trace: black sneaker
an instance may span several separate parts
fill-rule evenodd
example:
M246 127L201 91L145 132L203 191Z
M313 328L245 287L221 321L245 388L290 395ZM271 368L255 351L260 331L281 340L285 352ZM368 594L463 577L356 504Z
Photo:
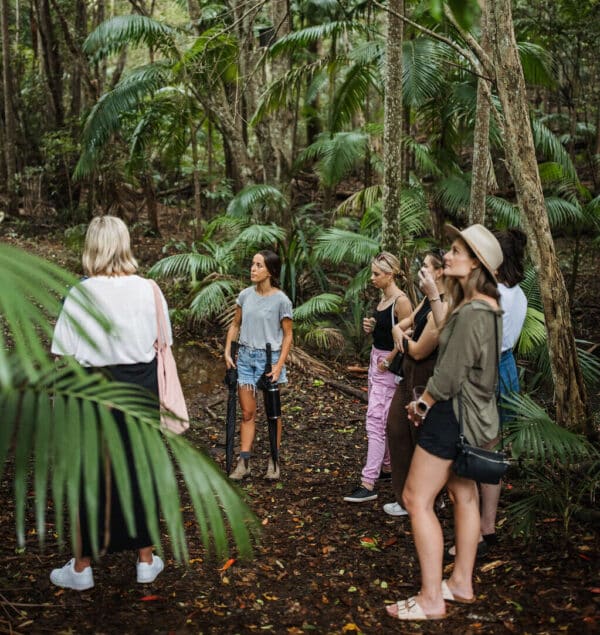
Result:
M392 476L391 471L387 472L382 469L378 477L378 482L387 483L391 482L392 478Z
M370 490L367 488L361 485L354 490L350 495L344 496L343 500L347 502L360 503L369 501L377 499L377 494L374 490Z

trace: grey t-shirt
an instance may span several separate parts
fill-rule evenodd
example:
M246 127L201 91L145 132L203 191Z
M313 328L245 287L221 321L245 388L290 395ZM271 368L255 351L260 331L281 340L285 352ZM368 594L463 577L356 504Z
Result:
M282 319L287 318L292 319L292 304L289 298L280 290L268 296L262 296L257 293L255 287L251 286L243 290L237 298L237 304L242 308L242 320L239 341L241 345L265 350L267 343L270 343L273 351L281 350L283 335L281 324Z

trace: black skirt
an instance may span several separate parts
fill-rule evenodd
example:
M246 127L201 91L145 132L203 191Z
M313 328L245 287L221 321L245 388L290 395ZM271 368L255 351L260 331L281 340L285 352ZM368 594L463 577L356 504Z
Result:
M99 486L98 529L100 554L145 548L152 545L140 492L139 483L135 473L132 447L124 415L121 411L115 410L112 413L117 425L123 444L125 456L129 472L135 524L135 533L131 536L128 531L112 468L106 470L102 465ZM114 380L140 386L158 396L157 363L156 358L150 362L126 365L116 365L90 370L90 372L97 370L108 373ZM81 533L81 556L91 557L92 551L87 514L82 495L80 505L79 517ZM106 515L109 508L109 517L107 522ZM110 492L108 501L106 491Z

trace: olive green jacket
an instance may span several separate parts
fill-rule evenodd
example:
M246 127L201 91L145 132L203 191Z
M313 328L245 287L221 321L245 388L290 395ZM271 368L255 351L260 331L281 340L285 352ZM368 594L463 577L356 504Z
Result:
M440 335L438 355L434 372L427 385L427 391L437 401L452 399L455 414L458 419L458 393L462 394L462 413L464 434L470 444L480 447L493 440L498 436L499 420L495 393L502 335L502 311L493 309L486 301L474 300L462 305L450 315ZM498 338L495 342L494 319L496 320Z

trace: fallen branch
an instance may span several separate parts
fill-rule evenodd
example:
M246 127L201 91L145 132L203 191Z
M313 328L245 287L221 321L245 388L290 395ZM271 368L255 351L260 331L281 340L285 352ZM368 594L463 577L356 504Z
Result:
M322 375L321 379L325 384L337 389L338 390L356 398L366 403L368 402L368 397L367 393L346 384L328 378Z

